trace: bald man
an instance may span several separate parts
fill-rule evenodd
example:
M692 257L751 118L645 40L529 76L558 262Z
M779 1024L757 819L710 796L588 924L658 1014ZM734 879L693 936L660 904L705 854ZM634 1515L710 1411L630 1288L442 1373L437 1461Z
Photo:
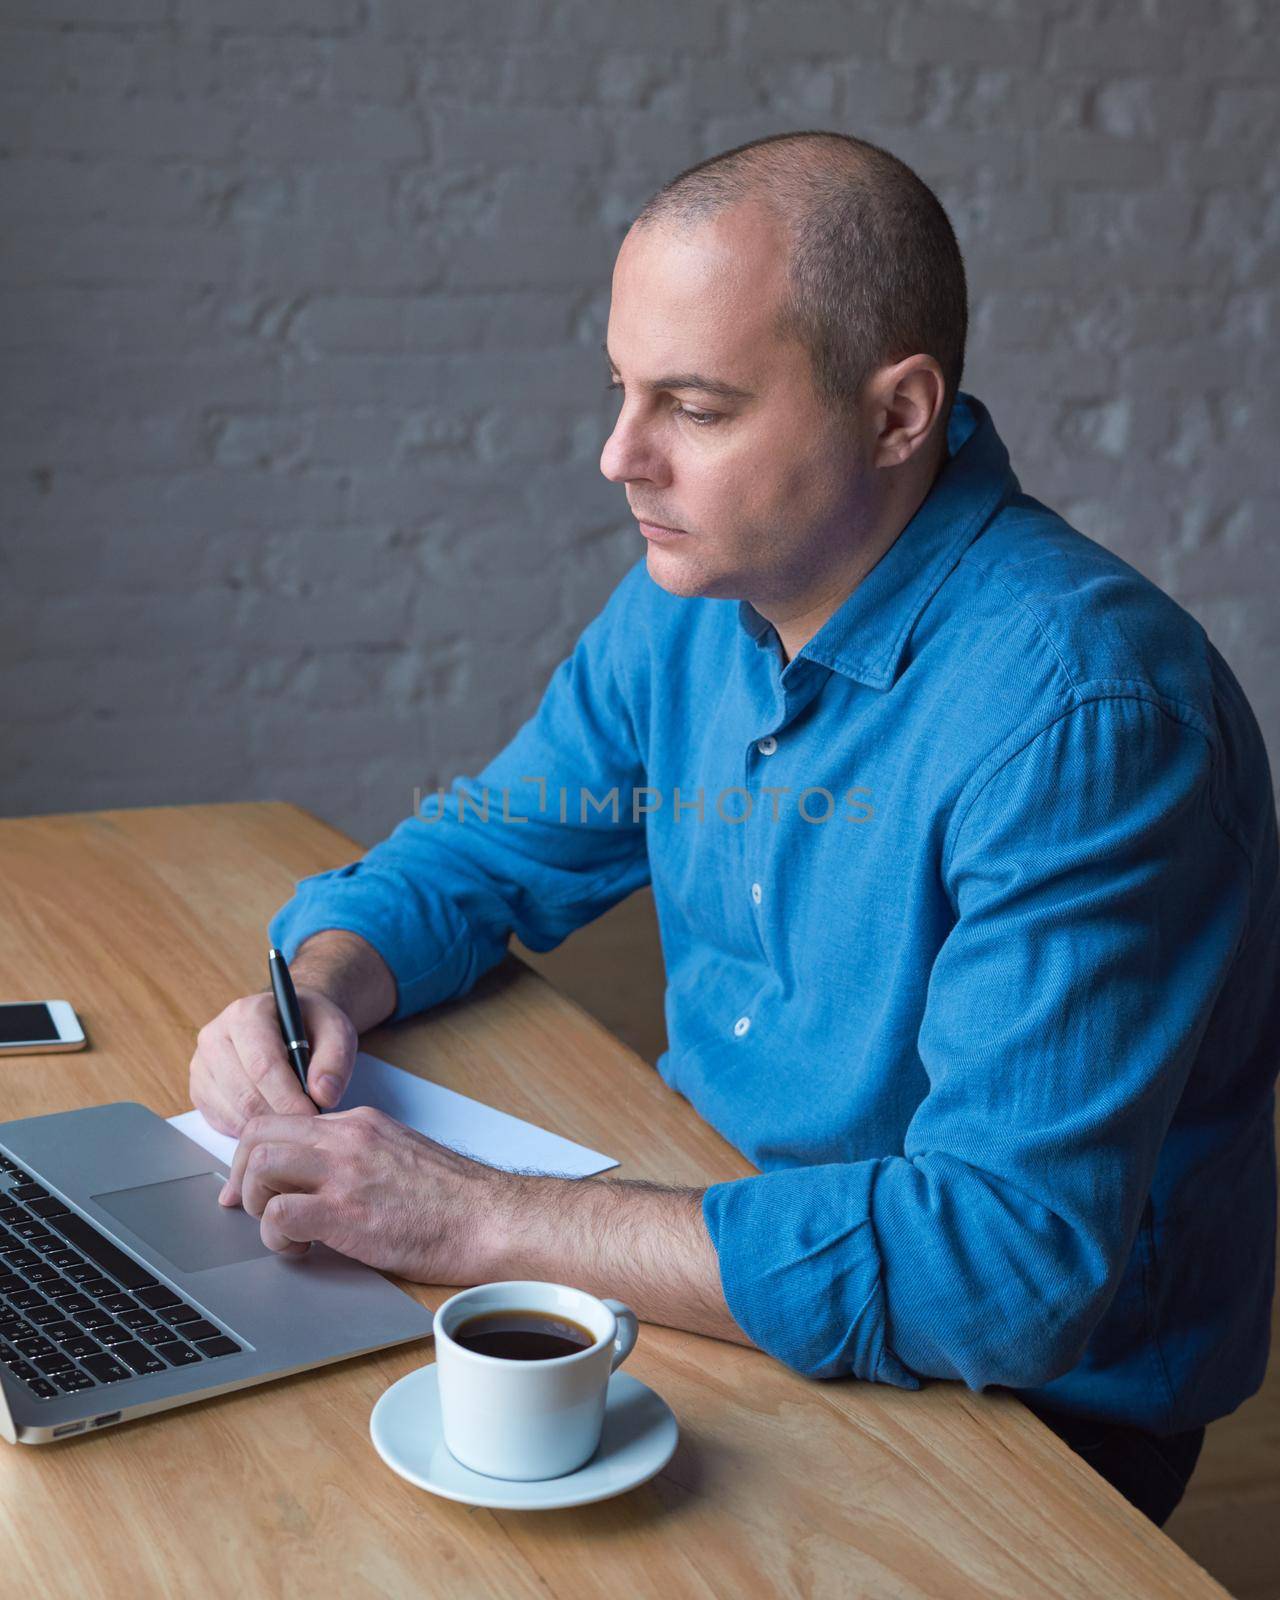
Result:
M652 882L667 968L669 1045L656 1070L760 1170L704 1189L513 1175L478 1164L373 1112L318 1116L288 1068L269 994L240 998L200 1032L191 1093L214 1126L241 1139L223 1202L244 1204L276 1251L329 1246L419 1282L456 1285L524 1276L624 1297L644 1319L754 1346L816 1380L851 1376L916 1389L931 1378L1013 1389L1158 1523L1177 1504L1209 1423L1259 1388L1266 1362L1276 1221L1272 1092L1280 1049L1280 908L1274 804L1263 740L1236 679L1199 624L1136 571L1022 491L987 408L961 388L968 302L960 250L937 197L888 151L842 135L814 132L753 142L678 175L636 217L615 262L605 353L621 406L600 467L625 493L645 550L553 676L536 713L478 777L456 779L355 864L304 880L270 927L293 964L313 1048L309 1087L321 1107L340 1104L362 1030L460 996L504 956L511 932L541 951Z

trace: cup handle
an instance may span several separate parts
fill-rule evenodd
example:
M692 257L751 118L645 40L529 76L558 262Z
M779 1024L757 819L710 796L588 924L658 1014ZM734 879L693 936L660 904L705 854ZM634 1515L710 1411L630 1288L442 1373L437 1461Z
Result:
M632 1309L618 1299L604 1298L603 1303L613 1311L617 1320L617 1328L610 1371L615 1371L625 1361L632 1351L636 1343L638 1335L638 1318Z

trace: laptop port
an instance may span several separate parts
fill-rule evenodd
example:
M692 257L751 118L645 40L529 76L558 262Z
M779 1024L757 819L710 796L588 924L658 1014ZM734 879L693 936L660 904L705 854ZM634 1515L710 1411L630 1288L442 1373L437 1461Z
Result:
M95 1428L110 1424L119 1420L121 1416L121 1411L116 1411L111 1413L102 1415L94 1419L92 1425Z
M70 1434L75 1433L84 1429L86 1425L84 1421L80 1421L57 1426L53 1430L52 1436L55 1438Z

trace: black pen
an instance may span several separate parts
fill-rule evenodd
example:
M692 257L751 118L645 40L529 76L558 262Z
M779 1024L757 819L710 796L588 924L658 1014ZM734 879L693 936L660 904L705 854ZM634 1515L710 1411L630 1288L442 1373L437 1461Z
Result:
M303 1023L301 1010L286 960L282 952L274 947L269 947L269 969L279 1024L289 1058L296 1072L303 1091L307 1093L307 1074L311 1051Z

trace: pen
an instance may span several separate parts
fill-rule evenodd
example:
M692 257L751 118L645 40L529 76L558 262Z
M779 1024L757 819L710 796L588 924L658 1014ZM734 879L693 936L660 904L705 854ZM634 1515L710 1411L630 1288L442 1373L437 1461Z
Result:
M274 947L269 947L269 969L279 1024L287 1052L305 1094L307 1090L307 1071L311 1053L302 1018L301 1010L286 960L282 952Z

